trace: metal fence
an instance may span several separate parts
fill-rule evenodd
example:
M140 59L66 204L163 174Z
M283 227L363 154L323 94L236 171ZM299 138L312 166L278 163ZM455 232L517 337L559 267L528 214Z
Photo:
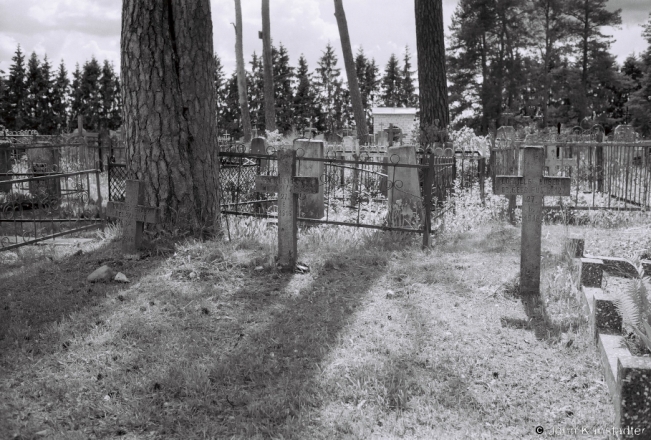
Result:
M570 133L561 135L555 134L540 134L530 135L522 139L517 139L512 131L504 130L499 134L495 142L495 147L491 149L490 172L491 177L498 175L517 175L520 164L520 152L525 145L540 146L545 149L545 163L544 174L549 175L561 175L572 179L572 193L568 206L581 209L648 209L651 205L651 141L640 140L627 125L618 127L611 136L605 136L602 128L596 126L589 130L575 129Z
M413 232L424 232L424 207L431 206L432 218L441 215L453 190L456 170L454 157L431 157L424 154L425 164L400 164L397 156L380 158L361 153L350 160L342 158L331 149L324 158L298 157L297 173L301 176L301 169L315 163L322 164L323 170L319 178L324 200L324 215L319 218L306 218L303 211L299 220L307 223L328 224ZM277 162L275 154L260 155L237 152L221 152L220 156L221 162L220 181L222 189L222 213L272 218L277 216L277 198L275 194L263 194L255 191L255 176L260 175L277 175ZM413 169L418 173L419 187L414 190L407 190L408 184L397 177L405 169ZM412 206L391 204L389 200L395 200L408 198L417 202ZM429 192L424 189L429 177L431 188ZM299 196L300 207L306 196ZM430 200L425 199L427 193Z
M0 196L0 250L9 250L22 246L56 238L60 236L78 233L101 225L102 198L99 191L100 185L99 170L85 170L75 172L54 174L37 177L17 178L3 181Z

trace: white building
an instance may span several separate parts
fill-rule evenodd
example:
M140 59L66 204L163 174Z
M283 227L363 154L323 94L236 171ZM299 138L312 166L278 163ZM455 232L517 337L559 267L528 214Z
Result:
M403 136L403 143L410 143L414 123L417 119L416 114L418 110L417 108L384 107L374 107L372 110L374 135L380 133L388 128L392 124L401 129Z

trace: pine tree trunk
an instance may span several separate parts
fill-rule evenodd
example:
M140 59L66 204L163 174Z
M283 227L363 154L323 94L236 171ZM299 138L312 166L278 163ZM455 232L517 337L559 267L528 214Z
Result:
M366 145L368 138L368 129L357 75L355 63L353 57L345 12L343 7L342 0L334 0L335 8L335 16L337 20L341 42L349 88L355 121L357 128L357 133L360 145Z
M237 80L240 107L244 138L244 143L250 143L252 136L252 131L249 107L248 106L247 87L246 74L244 65L243 44L243 29L241 4L241 0L235 0L236 20L235 28L236 36L236 58Z
M127 148L127 169L132 176L145 183L147 204L160 207L165 227L191 231L197 236L208 237L219 232L220 211L219 204L219 160L216 145L216 96L213 80L214 66L213 35L209 0L124 0L122 13L121 64L124 132Z
M415 9L418 71L420 104L420 121L421 129L431 126L437 118L443 128L449 124L449 115L447 81L446 73L444 36L442 6L442 0L415 0Z
M264 73L264 103L265 125L266 130L271 131L276 131L275 101L274 96L273 67L270 28L270 23L269 0L262 0L263 55Z

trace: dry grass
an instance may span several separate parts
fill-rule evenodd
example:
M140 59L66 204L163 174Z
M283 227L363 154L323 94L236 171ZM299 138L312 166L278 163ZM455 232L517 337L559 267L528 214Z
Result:
M302 230L299 242L300 260L312 269L306 274L282 274L274 269L275 227L257 221L229 218L230 241L176 243L174 255L124 261L111 239L117 231L109 231L103 241L79 255L23 261L20 266L0 266L3 287L0 297L0 438L84 439L88 438L177 439L212 438L469 438L506 439L541 438L533 431L538 424L548 430L573 427L605 428L614 417L594 345L579 315L561 245L567 233L562 226L544 226L543 302L525 305L516 293L519 258L519 229L491 221L488 214L480 226L437 235L433 249L421 250L418 236L322 226ZM85 276L102 263L123 271L133 281L129 286L86 284Z

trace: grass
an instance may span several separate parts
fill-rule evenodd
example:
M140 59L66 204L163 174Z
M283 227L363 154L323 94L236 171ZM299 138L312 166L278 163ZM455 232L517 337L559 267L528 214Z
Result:
M573 293L569 265L563 254L563 241L570 231L586 231L586 250L594 250L603 238L616 243L628 235L638 247L628 229L547 225L543 229L542 300L532 303L518 297L519 229L496 220L503 209L497 204L475 209L460 200L456 214L450 214L431 249L420 249L420 236L326 226L300 229L299 257L310 273L286 275L275 270L276 229L258 220L229 218L230 239L208 242L178 241L171 253L150 251L139 261L123 259L114 240L120 230L107 229L99 242L65 253L51 247L29 257L30 248L18 252L16 261L0 263L0 438L84 439L89 438L175 439L200 438L471 438L504 439L539 438L533 428L605 428L614 418L599 359ZM132 282L128 285L88 285L84 278L102 263L124 272Z

